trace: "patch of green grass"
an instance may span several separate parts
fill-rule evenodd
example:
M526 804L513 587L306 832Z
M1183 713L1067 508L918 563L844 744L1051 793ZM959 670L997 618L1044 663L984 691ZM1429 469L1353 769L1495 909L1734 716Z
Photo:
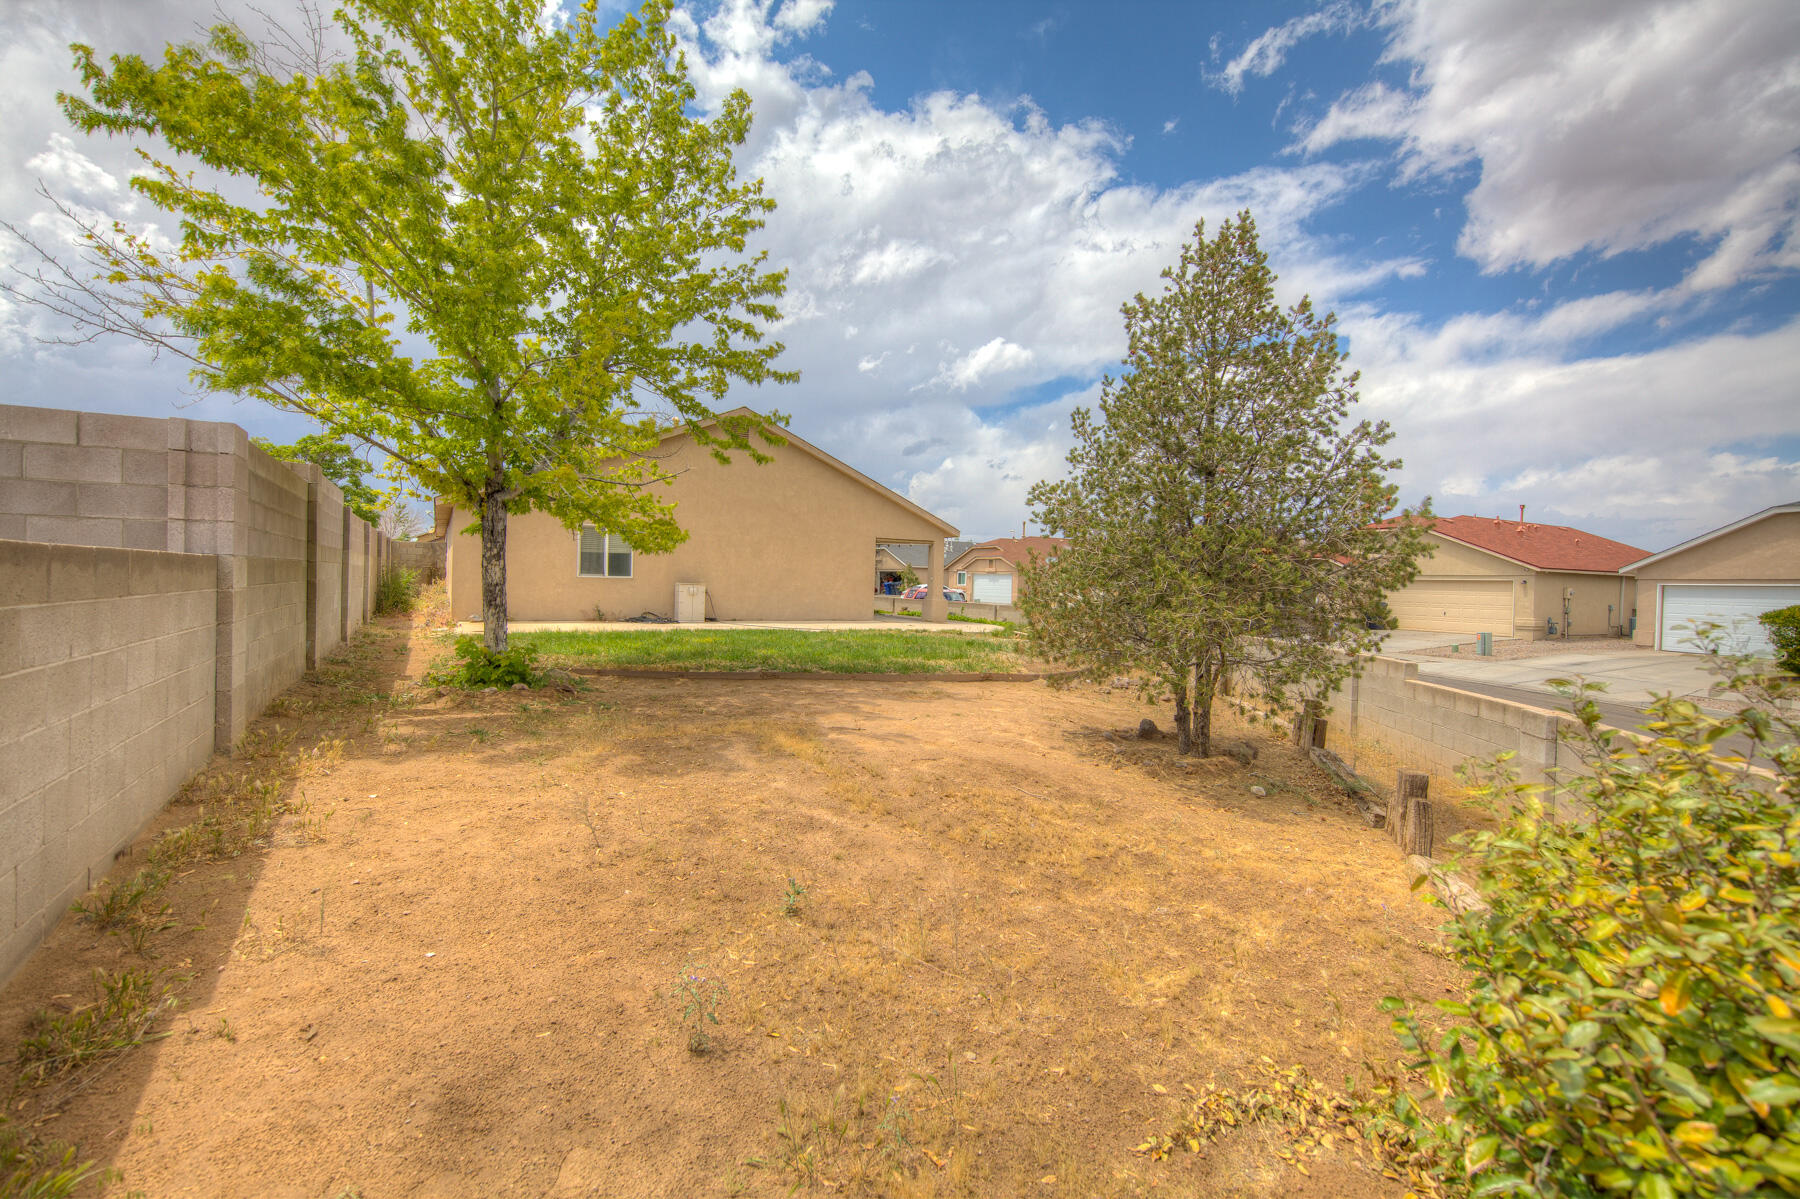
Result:
M1019 631L1019 626L1016 622L1005 620L975 617L954 611L947 613L946 619L950 621L970 623L977 623L995 626L1000 629L1000 635L1013 635Z
M121 1053L142 1042L155 1018L174 1000L148 971L126 970L111 974L97 972L95 1000L66 1013L38 1012L29 1021L15 1060L23 1083L37 1086L58 1076Z
M0 1117L0 1195L10 1199L65 1199L94 1174L93 1163L76 1163L76 1152L72 1147L39 1142Z
M1033 669L1020 659L1018 647L1001 640L939 633L741 629L708 631L699 630L515 633L509 643L531 645L546 664L568 667L634 668L682 670L765 670L798 673L945 673L1014 672Z

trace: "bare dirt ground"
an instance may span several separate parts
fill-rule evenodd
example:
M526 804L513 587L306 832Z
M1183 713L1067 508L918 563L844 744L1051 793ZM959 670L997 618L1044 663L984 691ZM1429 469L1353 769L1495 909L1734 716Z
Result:
M13 1092L12 1118L108 1167L101 1194L299 1199L780 1194L1401 1196L1344 1140L1292 1166L1281 1129L1258 1124L1157 1163L1132 1147L1175 1124L1195 1087L1255 1084L1269 1060L1336 1084L1398 1054L1377 1003L1389 993L1443 998L1460 977L1434 949L1441 912L1412 891L1398 851L1363 824L1307 761L1265 735L1253 767L1218 758L1184 768L1166 742L1107 739L1147 710L1122 694L1007 683L598 681L584 693L437 694L417 681L443 645L433 634L390 621L364 635L349 658L290 692L260 724L250 754L214 768L276 771L289 811L249 853L191 868L168 891L171 925L148 945L180 1005L155 1026L165 1035L96 1070ZM123 941L69 918L0 997L0 1043L16 1044L32 1012L83 1003L95 968L141 963ZM723 987L709 1053L690 1053L677 986L689 975ZM192 804L176 804L158 827L192 821Z

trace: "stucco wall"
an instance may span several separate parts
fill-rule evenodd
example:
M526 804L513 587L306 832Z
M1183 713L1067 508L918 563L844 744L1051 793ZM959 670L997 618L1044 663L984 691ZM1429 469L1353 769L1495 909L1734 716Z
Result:
M1638 622L1635 640L1639 645L1655 645L1658 622L1658 584L1675 583L1800 584L1800 513L1778 513L1636 571Z
M635 554L631 579L579 577L576 534L541 512L510 517L507 543L508 609L513 620L592 620L599 611L612 620L650 612L672 617L677 582L705 584L709 615L719 619L866 619L871 611L871 557L878 541L930 542L933 568L918 570L922 582L942 573L942 528L793 444L768 451L774 460L760 466L741 453L723 466L683 434L664 442L662 466L677 479L657 494L676 503L676 520L691 536L668 555ZM456 619L480 619L480 537L457 532L450 539L448 568L450 607ZM457 510L449 527L459 531L474 522L469 511Z
M1534 639L1543 637L1547 619L1555 619L1560 632L1564 623L1562 594L1565 589L1573 590L1569 614L1569 632L1573 635L1594 635L1620 631L1627 626L1636 595L1636 582L1628 576L1565 572L1537 572L1531 576L1531 613L1535 626Z
M11 973L75 899L106 873L118 851L208 759L213 747L214 707L216 564L211 556L0 541L0 937L0 980Z

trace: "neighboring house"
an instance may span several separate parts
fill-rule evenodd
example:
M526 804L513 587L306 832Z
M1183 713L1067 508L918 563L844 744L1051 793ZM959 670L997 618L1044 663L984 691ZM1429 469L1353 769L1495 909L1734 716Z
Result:
M1645 555L1643 550L1574 528L1495 517L1438 517L1426 538L1435 553L1420 563L1420 575L1411 585L1389 594L1386 601L1400 629L1466 633L1490 633L1497 637L1535 639L1566 632L1575 635L1622 633L1629 628L1636 593L1633 580L1620 574L1620 568Z
M760 466L745 452L733 452L730 465L720 464L684 430L676 427L663 439L657 464L674 480L655 494L676 504L675 519L690 537L667 554L639 554L619 535L591 527L573 532L552 516L537 512L510 516L507 551L509 617L514 620L575 621L634 617L647 612L670 618L736 620L869 619L868 564L878 545L914 543L926 549L927 567L917 573L929 582L932 551L957 529L785 429L783 447L758 447L773 460ZM475 520L467 509L446 513L441 505L436 526L449 532L448 570L450 610L457 619L481 618L480 537L464 532Z
M919 543L878 544L875 559L875 594L897 595L908 586L907 577L909 572L915 577L914 582L925 580L931 546Z
M1058 550L1067 543L1066 538L1041 536L1002 538L976 542L957 556L947 567L946 585L963 590L972 603L1018 604L1021 589L1017 575L1020 567L1033 558L1053 559Z
M1773 609L1800 604L1800 502L1770 508L1656 554L1629 563L1621 569L1637 578L1639 619L1634 639L1641 645L1682 652L1704 652L1693 633L1700 624L1718 625L1730 650L1769 654L1773 647L1756 616Z

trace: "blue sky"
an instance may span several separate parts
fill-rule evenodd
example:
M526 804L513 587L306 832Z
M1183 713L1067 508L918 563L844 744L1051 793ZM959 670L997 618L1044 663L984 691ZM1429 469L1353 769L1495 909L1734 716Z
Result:
M1323 5L732 0L688 5L675 20L705 107L739 86L751 93L758 122L738 161L780 204L761 242L791 274L780 334L801 384L731 399L793 412L797 432L978 536L1017 530L1031 481L1061 472L1071 406L1091 402L1124 348L1118 306L1176 257L1196 225L1251 207L1288 300L1305 292L1339 315L1368 416L1392 422L1406 500L1431 494L1440 513L1527 512L1656 550L1800 493L1800 6L1787 0L1334 2ZM147 51L194 28L213 0L32 0L1 19L0 216L29 221L41 211L33 180L102 209L131 204L116 184L129 168L119 149L65 131L48 98L67 79L67 41ZM132 346L43 348L27 315L0 309L0 360L10 401L226 418L278 439L306 431L292 416L183 395L179 374Z

